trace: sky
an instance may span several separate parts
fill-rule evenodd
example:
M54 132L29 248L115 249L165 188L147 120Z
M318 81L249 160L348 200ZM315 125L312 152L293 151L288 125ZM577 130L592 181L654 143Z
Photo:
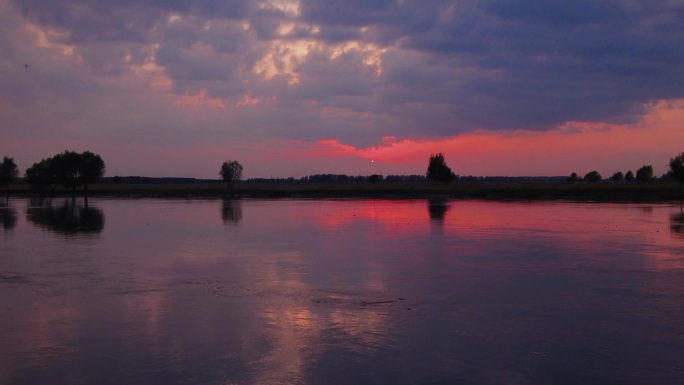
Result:
M506 176L582 175L596 169L605 177L651 164L657 176L666 172L668 159L684 151L684 2L678 0L226 0L0 0L0 156L12 156L22 172L34 163L65 150L97 152L105 161L108 176L129 175L216 178L222 162L235 159L244 166L244 177L298 177L323 173L358 175L425 174L430 154L443 152L448 165L459 175Z

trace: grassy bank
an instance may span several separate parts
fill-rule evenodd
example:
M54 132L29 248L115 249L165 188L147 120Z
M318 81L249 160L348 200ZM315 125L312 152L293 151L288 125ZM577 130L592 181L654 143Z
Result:
M677 184L658 184L648 185L626 184L595 184L509 183L503 184L469 183L447 185L431 184L336 184L240 184L229 190L224 184L210 183L198 184L97 184L90 186L88 196L136 197L213 197L232 196L242 198L428 198L436 196L457 199L522 200L561 200L615 202L652 202L675 201L681 199L682 193ZM11 185L7 193L14 196L32 196L40 194L23 185ZM56 195L70 195L71 190L56 189L49 194ZM78 190L77 195L83 195L82 190Z

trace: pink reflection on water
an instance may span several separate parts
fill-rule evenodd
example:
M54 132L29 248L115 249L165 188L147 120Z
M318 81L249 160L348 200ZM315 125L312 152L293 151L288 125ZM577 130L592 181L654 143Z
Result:
M668 333L682 331L682 317L676 312L681 292L682 242L673 228L675 207L667 205L622 205L555 203L505 203L466 201L232 201L229 208L242 214L228 225L224 221L224 201L106 201L95 202L108 218L100 237L74 240L43 233L28 221L20 221L2 246L9 256L0 260L0 275L24 277L24 281L3 278L0 303L11 315L0 320L7 349L0 362L0 375L10 383L18 368L53 367L72 359L90 363L82 355L95 354L105 362L115 358L122 367L144 361L158 372L184 370L187 377L224 373L224 381L244 383L303 383L314 373L321 378L331 374L324 368L359 367L366 361L378 368L385 366L399 370L410 362L434 373L440 360L471 370L541 364L547 359L578 345L600 360L601 349L619 357L623 352L603 340L608 329L653 343L664 341ZM476 351L466 364L458 359L473 343ZM637 353L624 357L623 363L644 358ZM31 244L33 261L21 252ZM649 322L662 327L642 330ZM530 354L525 364L515 359ZM600 342L587 338L595 333ZM664 362L671 358L663 349Z

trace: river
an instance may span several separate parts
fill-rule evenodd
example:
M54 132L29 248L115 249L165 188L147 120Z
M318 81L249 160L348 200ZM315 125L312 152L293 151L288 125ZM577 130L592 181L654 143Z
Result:
M89 199L0 199L0 384L614 384L684 384L684 215L679 204L610 204L555 202L538 203L434 200L355 200Z

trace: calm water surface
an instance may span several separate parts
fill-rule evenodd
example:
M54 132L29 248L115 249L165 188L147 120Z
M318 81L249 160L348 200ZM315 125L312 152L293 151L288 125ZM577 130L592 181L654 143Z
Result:
M468 201L320 200L153 200L91 199L86 207L83 201L3 199L0 205L0 384L590 384L684 384L684 218L679 205L626 205L558 203L503 203Z

